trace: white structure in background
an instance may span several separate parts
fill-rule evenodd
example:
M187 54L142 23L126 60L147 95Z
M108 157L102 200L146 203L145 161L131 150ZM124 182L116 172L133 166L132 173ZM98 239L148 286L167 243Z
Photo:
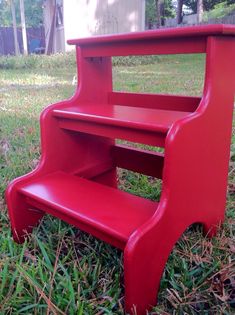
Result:
M145 29L145 0L62 0L44 0L44 18L46 45L46 53L64 52L74 48L66 44L68 39L93 36L93 35L104 34L122 33L127 32L141 31Z

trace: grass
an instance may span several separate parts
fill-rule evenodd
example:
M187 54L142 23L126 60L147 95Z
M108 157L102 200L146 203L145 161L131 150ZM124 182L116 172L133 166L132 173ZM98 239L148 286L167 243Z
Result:
M23 60L8 61L0 59L0 65L8 62L18 66L3 66L0 75L0 237L0 314L74 314L78 315L97 314L123 314L123 280L122 253L114 248L50 216L46 216L30 238L22 245L17 245L12 241L8 216L4 198L4 191L8 182L34 168L40 156L39 129L38 117L41 111L46 105L71 96L74 90L72 83L75 72L73 54L67 56L41 57L35 61ZM151 314L235 314L235 245L234 241L235 227L235 184L235 133L233 133L227 200L227 217L216 238L210 240L202 236L200 225L188 229L178 242L170 256L162 279L158 305ZM114 77L115 90L154 92L172 92L180 94L200 95L202 90L204 60L202 55L197 56L181 56L153 58L149 60L115 60ZM121 188L133 193L154 199L159 198L161 184L152 178L119 169L119 180Z

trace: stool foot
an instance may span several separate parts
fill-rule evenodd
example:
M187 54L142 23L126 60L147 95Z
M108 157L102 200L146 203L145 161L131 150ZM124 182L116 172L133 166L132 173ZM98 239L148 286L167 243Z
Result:
M27 204L24 197L22 196L13 189L8 189L6 196L8 200L8 206L12 232L14 241L18 243L23 243L27 237L32 231L34 227L38 224L39 221L45 213Z
M168 258L176 241L183 232L184 231L180 231L179 235L172 235L172 237L162 239L158 234L155 238L149 235L148 241L144 241L140 240L139 244L133 244L126 248L124 252L124 268L125 290L125 307L127 314L136 315L146 315L147 311L151 309L157 303L157 295L160 285L162 274ZM160 227L160 234L162 232Z

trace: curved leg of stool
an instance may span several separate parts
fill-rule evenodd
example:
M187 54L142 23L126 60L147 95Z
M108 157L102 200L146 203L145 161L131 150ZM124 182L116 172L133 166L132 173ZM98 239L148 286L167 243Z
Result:
M219 220L212 221L208 222L210 221L206 222L203 222L203 232L204 236L211 238L215 236L217 234L219 227L220 229L221 221L222 223L224 219L222 218Z
M18 192L16 190L13 183L7 190L6 195L12 231L14 240L18 243L23 243L28 234L32 232L33 226L34 228L45 213L27 204L26 199Z
M174 229L175 231L170 230L169 222L164 222L160 223L151 230L144 234L144 237L139 236L134 242L130 239L124 251L124 267L125 289L125 306L127 314L132 314L145 315L147 310L151 309L152 306L156 305L158 291L163 271L168 258L176 242L187 227L187 226L182 227L178 226L178 229Z

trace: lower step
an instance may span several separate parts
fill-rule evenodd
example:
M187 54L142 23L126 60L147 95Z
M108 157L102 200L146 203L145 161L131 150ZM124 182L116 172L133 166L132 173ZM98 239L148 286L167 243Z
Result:
M128 239L132 233L152 216L156 210L158 205L157 203L98 183L62 172L55 172L30 182L20 188L20 192L24 194L27 198L27 202L37 208L53 215L103 240L119 248L123 249Z

